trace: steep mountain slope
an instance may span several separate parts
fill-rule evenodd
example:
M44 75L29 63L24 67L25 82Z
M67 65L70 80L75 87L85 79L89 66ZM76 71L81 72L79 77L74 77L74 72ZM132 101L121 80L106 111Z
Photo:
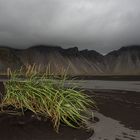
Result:
M129 74L127 75L136 74L140 74L140 46L136 45L132 45L134 46L123 47L116 51L113 51L108 54L105 56L106 66L106 72L104 73L120 74Z
M38 46L32 47L23 51L17 51L17 55L21 61L24 65L29 64L33 65L31 64L41 65L41 70L43 71L45 67L49 65L52 72L59 73L64 71L62 70L68 69L68 73L70 74L79 75L95 74L103 72L104 66L101 62L102 62L103 56L95 51L90 51L86 50L82 51L78 51L78 48L76 47L68 49L63 49L60 47L45 46L41 45L42 46Z
M40 71L44 71L48 65L49 67L51 72L57 73L59 74L63 72L64 70L68 69L68 74L75 75L85 75L116 74L122 74L120 75L128 74L126 75L140 74L140 46L136 45L125 47L123 47L118 50L113 51L104 56L93 50L85 50L79 51L77 47L66 49L64 49L58 46L53 46L37 45L39 46L34 46L27 49L22 50L14 49L6 47L0 47L0 71L4 71L5 70L9 67L13 69L15 69L19 68L23 65L27 65L28 64L32 65L35 64L39 66L40 64Z

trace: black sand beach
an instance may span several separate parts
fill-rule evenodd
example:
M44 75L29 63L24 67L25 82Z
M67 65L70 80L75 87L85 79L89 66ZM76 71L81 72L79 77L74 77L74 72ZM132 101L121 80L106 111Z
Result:
M84 129L75 129L62 125L60 128L59 134L58 134L54 131L50 122L50 121L45 122L43 121L35 120L37 119L30 117L32 116L28 111L24 117L10 116L12 115L2 114L0 116L0 140L56 140L110 140L139 140L140 138L140 92L120 90L112 90L106 89L102 90L100 89L92 90L94 89L90 89L85 91L85 93L91 96L96 102L98 107L98 111L94 112L95 116L99 119L99 122L93 123L89 123L89 127L94 129L94 134L93 131L87 131Z
M26 115L25 117L18 117L7 115L0 115L0 140L85 140L89 138L93 133L93 131L87 131L84 129L76 129L65 126L61 126L60 129L59 133L56 133L52 127L50 121L46 122L33 119L31 120L30 118L31 116L27 114Z

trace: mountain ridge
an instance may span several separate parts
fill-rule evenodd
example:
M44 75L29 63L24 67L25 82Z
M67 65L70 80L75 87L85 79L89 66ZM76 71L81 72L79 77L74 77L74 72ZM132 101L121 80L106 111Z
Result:
M50 66L51 64L51 71L58 74L62 72L64 69L68 69L68 74L73 75L100 75L104 74L135 75L140 75L140 45L136 45L124 46L117 50L112 51L105 55L103 55L98 52L94 50L87 50L89 49L82 50L78 50L78 47L76 47L65 49L59 46L43 45L38 45L23 49L19 49L11 48L7 46L0 46L0 71L5 71L7 68L18 69L22 66L27 65L31 65L35 64L41 66L41 71L43 72L49 64Z

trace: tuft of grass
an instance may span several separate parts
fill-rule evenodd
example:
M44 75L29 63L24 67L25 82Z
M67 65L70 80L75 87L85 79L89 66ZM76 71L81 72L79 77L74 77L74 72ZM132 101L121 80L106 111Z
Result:
M24 79L19 79L19 77L17 73L12 73L10 77L11 77L9 81L5 82L6 94L3 99L2 104L3 107L7 107L10 106L16 110L20 112L24 115L24 111L28 110L32 111L35 115L45 117L51 119L51 120L56 131L60 130L59 129L60 124L63 123L71 127L77 128L77 127L82 125L87 119L86 115L84 115L88 108L94 105L94 102L87 95L83 93L83 91L76 90L77 86L71 87L65 87L66 75L62 76L60 80L56 80L52 77L50 79L46 73L38 78L37 74L35 73L28 75L28 78Z

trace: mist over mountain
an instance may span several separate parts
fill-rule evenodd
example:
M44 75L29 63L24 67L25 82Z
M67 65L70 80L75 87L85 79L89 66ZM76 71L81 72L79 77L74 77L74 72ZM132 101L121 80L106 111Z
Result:
M116 75L114 74L125 75L139 75L140 73L140 47L139 45L135 45L123 47L118 50L115 50L105 55L103 55L93 50L83 50L79 51L77 47L66 49L64 49L58 46L36 45L38 46L34 46L27 49L14 49L9 47L5 47L1 46L0 49L0 70L1 72L6 71L7 68L15 69L19 69L21 66L37 64L35 65L40 66L40 71L45 71L46 67L50 68L51 72L56 73L58 74L67 69L67 73L71 75L98 75L107 74L105 75L111 74Z

